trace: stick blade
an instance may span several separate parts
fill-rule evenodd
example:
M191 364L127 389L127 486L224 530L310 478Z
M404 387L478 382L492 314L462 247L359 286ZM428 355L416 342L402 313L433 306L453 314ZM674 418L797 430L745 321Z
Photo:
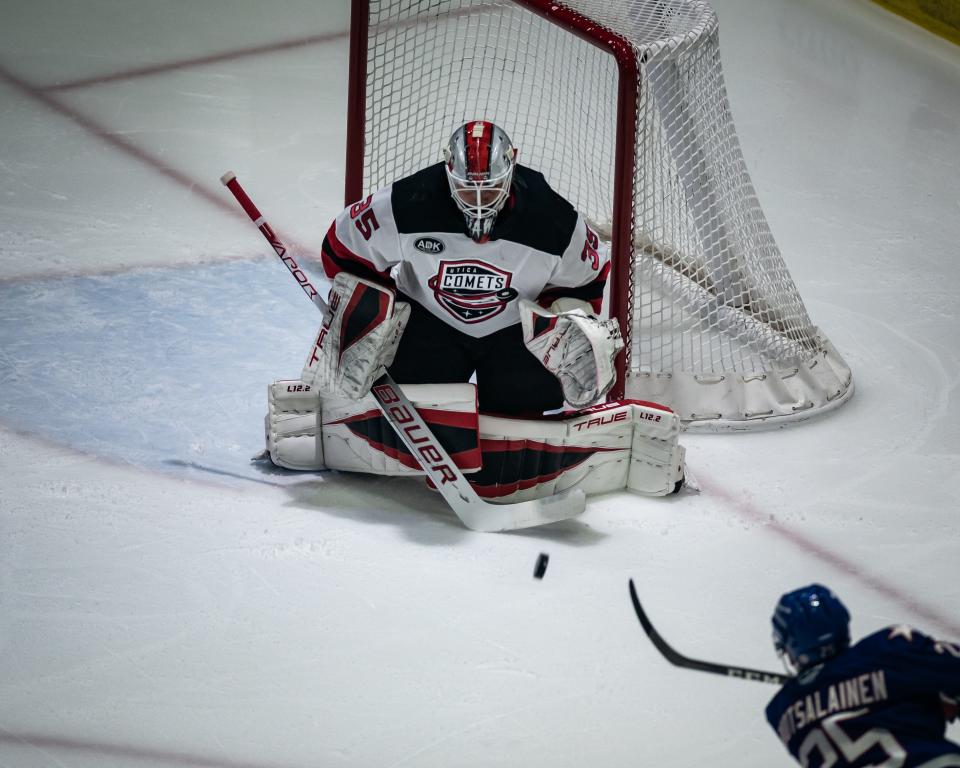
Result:
M453 509L470 530L482 532L500 532L528 528L562 521L578 516L585 510L586 500L584 492L579 487L548 497L510 504L498 504L481 501L465 502Z
M642 607L632 577L629 581L629 590L634 609L638 619L652 643L668 662L678 667L731 677L779 685L785 684L790 678L779 673L694 659L679 653L667 643L655 628Z
M639 598L637 594L633 579L629 579L629 591L635 612L646 634L651 638L655 637L659 638L653 626L641 605Z

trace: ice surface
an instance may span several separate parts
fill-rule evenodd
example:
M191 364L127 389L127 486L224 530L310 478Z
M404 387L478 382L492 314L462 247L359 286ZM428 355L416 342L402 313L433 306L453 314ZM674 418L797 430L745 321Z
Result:
M199 766L221 768L528 766L765 766L791 764L761 715L773 687L674 669L650 646L631 611L626 580L633 578L655 624L678 650L694 657L778 670L769 639L768 614L781 592L816 579L832 585L852 609L855 636L900 620L960 640L960 404L960 269L956 256L960 233L960 50L865 2L716 0L728 94L754 184L807 308L854 369L857 393L835 414L779 432L684 437L702 493L659 501L615 493L593 500L581 520L513 534L472 534L433 495L413 480L268 472L248 460L259 448L267 382L297 375L319 318L217 180L232 169L300 259L315 252L342 199L348 3L207 1L199 4L41 0L7 9L0 32L0 643L0 767ZM532 577L539 552L551 555L544 580Z

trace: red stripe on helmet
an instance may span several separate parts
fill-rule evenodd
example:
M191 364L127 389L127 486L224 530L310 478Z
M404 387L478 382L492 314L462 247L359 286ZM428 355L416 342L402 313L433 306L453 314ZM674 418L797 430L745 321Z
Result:
M467 179L474 181L489 179L490 174L490 152L493 136L493 125L486 121L478 121L465 126L465 135L467 155Z

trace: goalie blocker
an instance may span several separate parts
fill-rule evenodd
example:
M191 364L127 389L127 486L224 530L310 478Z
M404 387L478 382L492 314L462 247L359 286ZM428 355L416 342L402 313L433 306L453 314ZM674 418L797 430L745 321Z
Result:
M646 495L661 496L679 491L684 477L684 449L679 444L680 418L664 406L640 401L611 402L576 412L534 420L488 416L477 412L475 388L472 384L403 385L402 389L479 495L493 502L515 502L550 496L575 487L590 495L627 488ZM265 421L267 449L274 465L296 470L334 469L388 475L423 475L417 460L399 440L370 395L358 400L321 396L303 381L283 380L268 386L268 413Z

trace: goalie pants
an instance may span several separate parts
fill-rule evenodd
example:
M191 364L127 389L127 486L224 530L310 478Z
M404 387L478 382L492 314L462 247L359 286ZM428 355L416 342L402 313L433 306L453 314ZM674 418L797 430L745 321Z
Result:
M466 383L475 372L479 406L482 412L516 416L532 416L563 407L564 400L560 382L527 349L523 341L520 323L480 338L474 337L457 330L408 297L399 295L398 300L410 302L411 313L389 372L399 384Z

